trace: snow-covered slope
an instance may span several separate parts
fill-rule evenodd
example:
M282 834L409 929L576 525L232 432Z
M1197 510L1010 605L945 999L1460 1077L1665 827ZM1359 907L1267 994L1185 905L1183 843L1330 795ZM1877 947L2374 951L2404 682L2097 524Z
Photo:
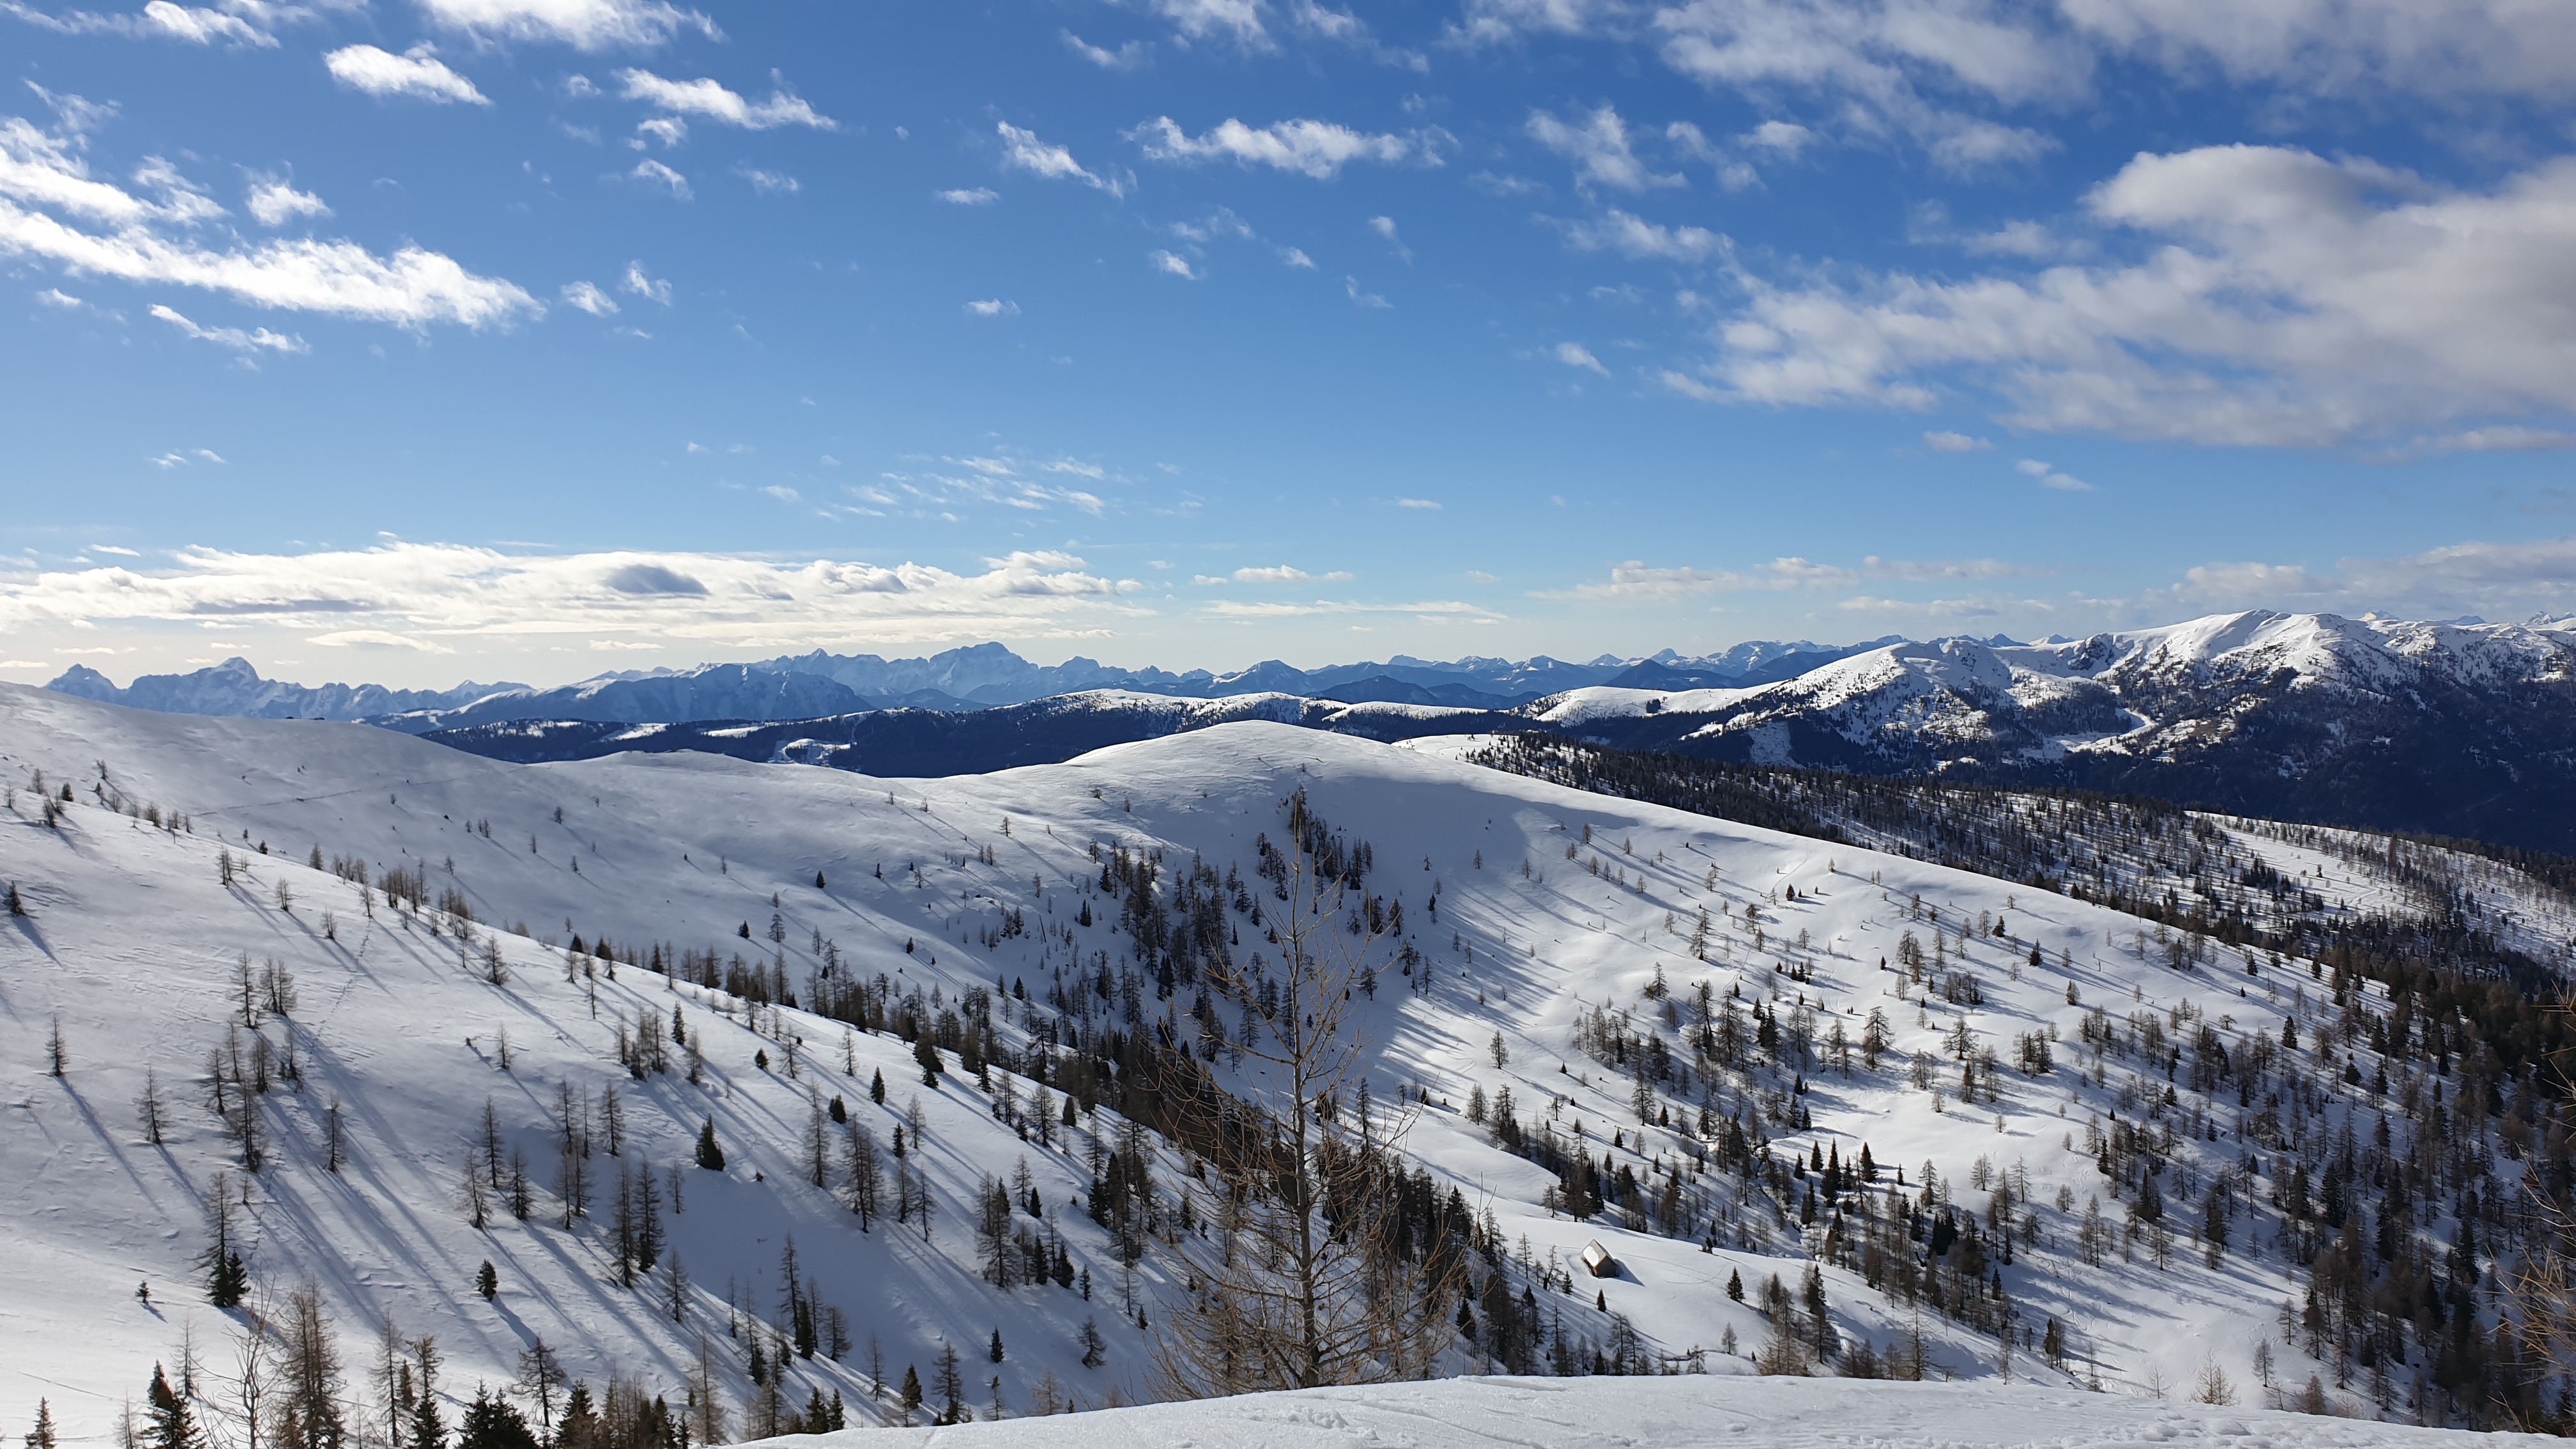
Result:
M785 1237L856 1346L841 1362L798 1362L793 1383L867 1401L871 1334L893 1379L954 1343L1016 1409L1052 1374L1086 1404L1141 1395L1164 1269L1150 1253L1131 1285L1080 1206L1114 1112L1043 1134L965 1076L924 1087L903 1042L618 965L612 979L570 943L742 955L812 1003L819 975L933 994L931 1013L989 992L996 1040L1025 1074L1040 1039L1066 1044L1146 1022L1190 1039L1187 990L1160 1000L1101 890L1103 852L1161 853L1167 890L1196 864L1247 880L1293 789L1382 863L1370 886L1404 908L1416 957L1361 1008L1379 1097L1429 1096L1405 1149L1491 1215L1502 1256L1559 1285L1546 1316L1597 1346L1632 1324L1647 1350L1739 1372L1767 1329L1758 1290L1773 1273L1793 1285L1820 1239L1794 1215L1808 1152L1874 1159L1973 1214L1995 1180L2017 1185L2019 1256L1995 1266L2022 1331L2063 1323L2071 1371L2116 1385L2185 1382L2207 1361L2243 1381L2291 1283L2273 1259L2155 1251L2079 1269L2072 1249L2087 1198L2104 1194L2093 1134L2146 1116L2181 1194L2279 1143L2235 1137L2234 1108L2151 1081L2073 1047L2095 1005L2247 1050L2296 1014L2308 1041L2327 1023L2307 970L2227 957L2177 973L2132 918L1963 873L1569 790L1347 736L1249 720L988 776L899 781L692 753L511 766L362 726L159 716L11 687L0 691L0 868L30 912L0 924L0 1214L24 1266L0 1278L0 1414L23 1414L40 1392L86 1436L192 1321L209 1338L222 1326L197 1289L211 1183L231 1173L254 1273L278 1288L317 1283L351 1341L385 1310L450 1355L449 1389L504 1376L536 1335L594 1382L615 1368L676 1387L709 1334L725 1400L745 1402L743 1315L774 1316ZM884 1144L919 1098L933 1230L858 1222L802 1168L814 1113L835 1097ZM989 1287L975 1275L971 1199L1026 1162L1055 1234L1094 1290ZM236 969L291 971L299 1002L282 1020L253 1003L256 1036L303 1073L256 1099L269 1161L245 1184L239 1144L212 1111L209 1053L248 1043ZM1551 1213L1557 1175L1502 1149L1466 1108L1508 1086L1527 1128L1667 1190L1676 1215ZM1724 1010L1762 1002L1783 1038L1777 1065L1652 1083L1665 1118L1640 1126L1628 1042L1688 1057L1699 983ZM1836 1333L1884 1352L1918 1330L1935 1372L1976 1377L2002 1367L1993 1336L1889 1299L1849 1269L1824 1271ZM603 1227L621 1170L680 1171L685 1209L666 1218L688 1281L676 1321L667 1279L621 1288ZM538 1180L531 1218L470 1225L461 1186L486 1101ZM568 1231L554 1193L561 1093L597 1104L620 1092L623 1150L590 1158L595 1201ZM621 1068L620 1040L676 1013L704 1051L703 1079ZM2059 1043L2055 1068L1981 1070L1988 1101L1959 1102L1960 1028L1985 1049L2044 1033ZM476 922L389 907L311 856L457 893ZM1713 1156L1712 1121L1802 1161L1776 1197ZM1893 1039L1879 1067L1832 1064L1877 1011ZM1607 1281L1557 1273L1596 1238L1624 1265ZM166 1142L145 1144L136 1112L150 1073L165 1096ZM705 1121L729 1154L722 1173L685 1167ZM1923 985L1890 968L1910 936L1939 970ZM1090 1318L1109 1342L1104 1365L1083 1367L1076 1335ZM2016 1337L2016 1373L2070 1383ZM2269 1345L2282 1379L2312 1371L2290 1343ZM2265 1232L2256 1168L2240 1241ZM44 1069L56 1021L69 1057L62 1077ZM489 1304L472 1287L487 1258L501 1285ZM346 1162L326 1164L335 1100ZM1038 1085L1001 1072L1024 1109ZM977 1356L998 1329L1009 1357Z
M2124 1449L2146 1445L2220 1449L2415 1449L2474 1444L2495 1449L2533 1449L2559 1441L2535 1435L2483 1435L2473 1440L2455 1432L2149 1399L2100 1396L2014 1384L1861 1384L1788 1378L1682 1378L1647 1380L1483 1378L1255 1395L1194 1403L1143 1406L1084 1416L828 1438L821 1449L937 1443L971 1449L1332 1449L1392 1445L1424 1449L1706 1449L1710 1446L1761 1445L1776 1449L1953 1449L1958 1446Z

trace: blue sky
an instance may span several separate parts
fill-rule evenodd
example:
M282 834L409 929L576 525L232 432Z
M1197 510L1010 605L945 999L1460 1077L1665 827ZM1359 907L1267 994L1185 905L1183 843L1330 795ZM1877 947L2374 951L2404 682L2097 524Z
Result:
M704 5L648 0L155 0L139 10L0 0L9 87L0 107L0 678L41 679L78 659L119 677L242 653L287 676L437 684L826 649L906 653L997 637L1032 655L1182 667L1420 655L1700 651L1747 638L2082 632L2242 607L2513 617L2576 607L2576 435L2576 10L2481 0L1428 0L1335 10L1315 0Z

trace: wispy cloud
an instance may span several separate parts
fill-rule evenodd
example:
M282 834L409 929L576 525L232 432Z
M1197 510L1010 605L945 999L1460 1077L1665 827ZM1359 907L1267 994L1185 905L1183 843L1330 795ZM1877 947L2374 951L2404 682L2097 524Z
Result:
M2015 464L2016 471L2037 481L2040 486L2058 491L2073 492L2095 492L2093 485L2055 469L2051 464L2036 460L2023 460Z
M272 178L261 178L253 184L246 199L246 207L260 224L274 228L303 217L328 218L334 213L317 195L295 190L290 183Z
M325 66L336 81L345 88L380 97L400 97L442 104L490 105L489 101L472 82L435 57L434 48L424 43L403 54L394 54L374 45L358 44L336 49L325 56Z
M1088 42L1067 29L1059 32L1061 40L1073 53L1105 70L1116 72L1130 72L1142 67L1150 59L1151 47L1146 42L1130 40L1113 50Z
M934 193L937 199L950 204L964 206L988 206L1000 200L999 193L983 187L942 190Z
M985 299L966 302L963 308L970 315L986 318L1017 316L1021 310L1015 302L1002 299Z
M693 191L684 175L661 161L648 158L638 162L628 175L634 180L649 186L664 189L676 200L692 200Z
M248 330L229 327L205 328L165 305L155 304L148 309L150 315L174 326L189 337L246 353L271 351L288 354L302 354L311 350L301 338L275 333L264 327Z
M1049 179L1074 180L1116 196L1123 194L1123 186L1080 165L1067 147L1042 141L1034 132L1001 121L997 126L997 134L1003 143L1004 161L1006 165Z
M477 328L509 325L542 314L542 304L511 282L474 274L445 255L412 245L382 257L347 241L283 238L251 244L208 243L196 228L223 212L165 161L146 162L137 178L158 196L145 196L91 176L76 134L48 133L19 118L0 119L0 250L139 285L162 284L217 292L253 305L419 327L443 322Z
M1605 377L1608 375L1607 370L1589 349L1578 343L1568 341L1558 344L1553 351L1554 359L1567 366L1590 371Z
M603 317L615 315L621 310L618 304L596 285L586 280L566 284L561 290L563 301L593 316Z
M837 130L837 123L815 111L805 99L777 90L765 101L753 102L708 77L680 82L638 68L618 72L624 96L675 114L693 116L745 129L758 130L787 126L800 126L827 131Z
M664 44L681 31L694 30L714 39L722 34L705 15L658 0L419 0L434 24L484 39L556 42L591 51L650 48Z
M457 545L396 543L365 550L262 555L200 548L180 550L172 566L153 569L123 566L0 574L0 627L67 626L76 619L104 629L218 620L267 631L281 642L370 630L456 648L464 641L671 639L702 647L782 647L797 639L989 637L1085 616L1118 617L1121 597L1141 586L1090 571L1079 556L1053 551L1018 552L987 560L981 573L960 573L932 566L827 560L799 563L713 553L607 553L531 556Z
M1696 226L1668 226L1647 221L1624 210L1613 208L1596 219L1568 224L1563 228L1569 245L1580 251L1608 251L1639 260L1655 259L1699 263L1720 255L1729 247L1726 237Z
M1126 133L1150 159L1181 164L1225 159L1329 180L1351 161L1397 162L1413 159L1429 165L1440 165L1438 150L1423 137L1363 133L1334 123L1305 119L1281 121L1257 129L1231 117L1200 137L1191 137L1172 118L1162 115Z
M2040 575L2047 572L1988 559L1957 561L1907 561L1868 556L1856 567L1816 563L1802 557L1786 556L1743 570L1648 565L1635 559L1613 567L1606 578L1565 589L1532 592L1535 598L1578 601L1649 601L1746 592L1785 592L1850 587L1868 581L1925 582L1971 581Z

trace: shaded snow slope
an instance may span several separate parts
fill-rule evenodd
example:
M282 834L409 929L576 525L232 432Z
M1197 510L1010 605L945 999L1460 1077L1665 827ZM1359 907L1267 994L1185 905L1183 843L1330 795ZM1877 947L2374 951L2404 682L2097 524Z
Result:
M1107 1111L1050 1144L1024 1139L966 1077L924 1087L905 1044L619 966L612 979L568 979L571 937L775 958L798 990L822 964L943 995L1027 985L995 1012L1002 1041L1025 1055L1065 972L1130 961L1093 850L1164 851L1168 880L1196 859L1254 880L1254 845L1294 789L1379 860L1369 888L1403 905L1421 973L1387 974L1361 1013L1380 1099L1429 1094L1406 1149L1492 1217L1515 1258L1562 1265L1598 1238L1624 1267L1550 1307L1596 1343L1624 1316L1652 1349L1740 1373L1767 1320L1724 1294L1729 1275L1796 1282L1811 1241L1787 1207L1712 1169L1690 1122L1704 1082L1669 1098L1675 1126L1637 1124L1629 1075L1577 1047L1583 1029L1678 1041L1682 1002L1645 995L1657 980L1765 1002L1810 1044L1795 1097L1787 1067L1721 1082L1711 1101L1787 1153L1871 1151L1919 1189L1926 1164L1975 1212L1977 1169L2027 1175L2031 1244L2002 1274L2026 1326L2065 1321L2075 1363L2117 1387L2220 1362L2240 1381L2291 1285L2274 1257L2074 1262L2075 1220L2101 1185L2085 1137L2112 1112L2161 1121L2178 1174L2233 1171L2248 1152L2233 1112L2186 1088L2174 1106L2115 1057L2097 1082L2073 1043L2090 1006L2208 1025L2236 1050L2300 1012L2310 1041L2325 1021L2306 972L2230 958L2176 973L2131 917L1945 869L1562 788L1350 737L1249 720L988 776L902 781L692 753L511 766L364 726L158 716L12 686L0 689L0 869L32 914L0 923L0 1213L20 1264L0 1282L0 1415L24 1419L39 1392L88 1440L191 1322L210 1339L225 1327L197 1290L208 1186L239 1157L207 1106L206 1060L240 1018L234 963L275 959L295 974L300 1004L257 1030L278 1054L292 1041L305 1079L260 1098L272 1153L245 1210L252 1271L280 1289L311 1278L339 1317L353 1362L378 1311L441 1339L453 1394L508 1377L520 1347L540 1334L593 1381L619 1367L671 1389L708 1333L734 1406L745 1383L726 1304L773 1316L785 1236L858 1347L840 1363L798 1362L789 1397L838 1388L865 1418L872 1333L894 1379L952 1343L1018 1407L1050 1371L1087 1404L1146 1391L1145 1344L1104 1235L1080 1209L1093 1144L1118 1130ZM1527 1119L1655 1183L1674 1177L1691 1222L1679 1238L1546 1211L1553 1175L1501 1149L1462 1113L1470 1093L1510 1087ZM927 1121L933 1233L857 1221L800 1167L812 1111L835 1094L886 1143L915 1096ZM980 1180L1026 1163L1092 1292L993 1288L976 1277L968 1204ZM708 1119L730 1157L723 1173L682 1169L685 1209L667 1220L689 1281L677 1323L666 1282L618 1287L602 1224L621 1168L681 1164ZM624 1151L595 1157L591 1215L562 1228L551 1117L566 1086L595 1102L615 1086L626 1114ZM539 1180L533 1217L470 1227L459 1186L486 1099ZM1986 1046L2045 1030L2061 1041L2056 1069L1992 1076L1999 1100L1962 1108L1944 1046L1960 1021ZM311 851L425 875L471 905L471 943L439 912L399 913L305 861ZM676 1010L705 1050L705 1083L620 1068L618 1035ZM1838 1267L1825 1273L1837 1333L1887 1349L1917 1316ZM1977 1005L1955 1006L1883 967L1909 930L1982 985ZM1933 1368L1965 1377L1996 1372L1994 1340L1921 1313ZM1821 1042L1836 1022L1854 1039L1874 1008L1889 1018L1896 1055L1876 1070L1828 1066ZM150 1070L168 1098L167 1144L143 1144L134 1107ZM1147 980L1138 1010L1188 1037L1187 1000L1159 1001ZM324 1112L343 1103L347 1166L324 1169ZM1090 1317L1110 1342L1106 1365L1083 1368L1074 1336ZM1161 1315L1158 1257L1131 1285L1150 1322ZM64 1078L44 1074L45 1040L58 1019L70 1054ZM1069 995L1098 1026L1119 1009L1074 978ZM75 796L50 829L31 786ZM1703 908L1713 917L1705 964L1686 945ZM488 1305L471 1288L485 1258L502 1284ZM247 862L233 886L218 883L219 848ZM2070 1382L2021 1351L2017 1374ZM498 946L510 980L485 979L485 948ZM1010 1357L990 1366L979 1352L998 1328ZM2276 1342L2285 1379L2314 1368Z

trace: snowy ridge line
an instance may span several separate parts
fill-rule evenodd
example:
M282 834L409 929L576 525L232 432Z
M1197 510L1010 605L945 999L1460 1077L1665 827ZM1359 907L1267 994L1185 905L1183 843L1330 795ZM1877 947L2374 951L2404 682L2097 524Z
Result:
M0 1125L0 1214L36 1262L27 1299L0 1298L1 1360L121 1397L195 1313L201 1184L240 1167L239 1103L254 1101L272 1152L248 1210L253 1272L317 1278L354 1361L379 1308L446 1346L454 1395L543 1337L595 1386L622 1369L676 1391L709 1346L728 1426L829 1389L862 1413L877 1386L958 1347L1016 1415L1038 1405L1047 1374L1090 1406L1138 1390L1151 1334L1171 1322L1162 1247L1138 1261L1135 1321L1118 1244L1175 1232L1186 1163L1155 1147L1136 1217L1094 1222L1091 1149L1129 1146L1121 1117L1051 1153L952 1067L934 1092L899 1034L837 1032L817 982L961 1035L987 1004L989 1079L1030 1101L1032 1048L1053 1039L1048 1079L1164 1030L1230 1081L1239 1002L1190 984L1207 952L1259 949L1257 842L1295 790L1375 862L1365 888L1407 924L1361 1012L1379 1098L1428 1097L1403 1147L1427 1199L1472 1204L1479 1298L1444 1365L1697 1362L1740 1374L1756 1352L1965 1375L2181 1386L2212 1370L2244 1392L2365 1402L2384 1377L2404 1402L2426 1347L2402 1330L2381 1374L2336 1380L2343 1290L2319 1335L2277 1315L2326 1264L2318 1185L2345 1212L2354 1175L2417 1162L2431 1180L2386 1272L2415 1273L2473 1218L2486 1276L2520 1246L2496 1226L2555 1119L2446 1005L2290 965L2141 959L2141 918L1942 867L1509 776L1350 737L1248 721L989 776L893 781L685 754L513 767L362 727L156 716L19 689L0 693L0 771L82 784L60 830L21 785L0 828L0 869L34 912L0 939L0 1059L41 1065L58 1015L72 1063L60 1079L28 1068ZM565 1087L595 1141L615 1086L626 1160L687 1164L710 1117L727 1166L683 1171L686 1208L663 1220L689 1277L685 1324L656 1295L618 1282L614 1192L561 1228ZM834 1095L888 1147L917 1091L929 1130L933 1241L855 1223L848 1180L810 1183L810 1132ZM328 1014L235 1027L247 1066L293 1042L304 1086L242 1094L219 1120L198 1069L241 1010L230 964L276 960ZM987 1173L1007 1183L1026 1152L1047 1217L1019 1216L1091 1268L1094 1292L990 1283L972 1243ZM535 1213L471 1225L459 1189L486 1095L534 1174ZM751 1384L749 1351L800 1300L844 1311L852 1351L789 1359L779 1396ZM461 899L475 920L538 922L522 939L422 901L369 918L358 883L290 860L307 843ZM228 803L224 842L106 811L90 781L130 799ZM706 1065L634 1075L644 1021L675 1004ZM163 1145L130 1125L151 1069L174 1103ZM657 951L728 986L723 992L629 971ZM790 1231L813 1292L784 1295L778 1267ZM1596 1240L1621 1265L1613 1278L1575 1276ZM2496 1308L2473 1288L2464 1321L2492 1339ZM217 849L250 857L236 889L219 880ZM324 1165L336 1096L348 1162ZM2458 1113L2417 1143L2435 1094ZM484 1258L503 1271L490 1302L473 1285ZM1086 1319L1106 1342L1101 1365L1083 1364ZM2384 1154L2368 1128L2402 1102ZM2467 1409L2427 1386L2428 1415ZM973 1359L998 1328L1010 1356Z

